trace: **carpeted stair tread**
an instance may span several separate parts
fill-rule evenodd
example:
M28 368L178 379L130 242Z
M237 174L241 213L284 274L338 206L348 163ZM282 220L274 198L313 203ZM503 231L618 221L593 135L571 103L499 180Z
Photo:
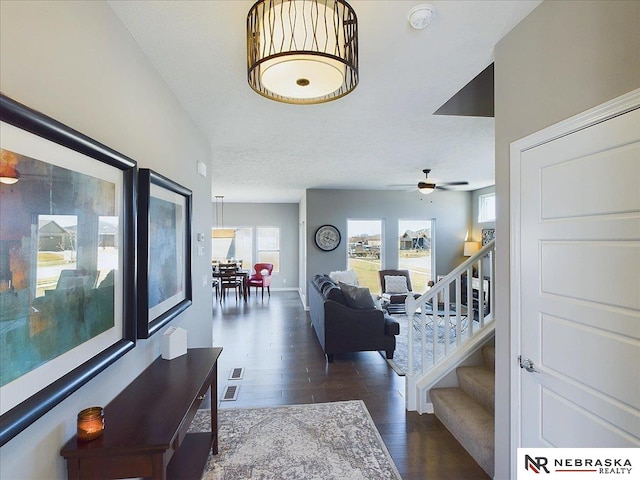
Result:
M495 376L494 371L484 366L463 366L456 369L459 387L472 398L489 412L494 415L495 407Z
M434 408L434 412L437 417L484 470L492 478L494 471L494 416L475 401L460 388L447 388L431 389L430 396Z
M486 366L495 372L495 346L491 345L487 345L482 348L482 349L484 359Z

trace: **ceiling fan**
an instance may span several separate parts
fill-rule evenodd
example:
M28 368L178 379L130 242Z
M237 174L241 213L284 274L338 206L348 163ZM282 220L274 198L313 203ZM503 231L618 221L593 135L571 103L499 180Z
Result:
M447 187L454 186L461 186L468 185L468 181L444 182L436 182L429 178L428 176L431 171L430 169L422 169L425 175L425 179L417 183L417 190L424 194L428 194L432 193L435 189L442 190L452 190ZM392 187L413 187L415 184L411 185L389 185Z

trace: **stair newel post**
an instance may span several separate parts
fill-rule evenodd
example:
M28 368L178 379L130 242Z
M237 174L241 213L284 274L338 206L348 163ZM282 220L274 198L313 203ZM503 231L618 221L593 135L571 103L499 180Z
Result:
M407 295L405 302L405 309L407 317L408 333L408 365L405 377L405 389L406 407L408 411L416 411L419 402L414 369L414 358L412 344L413 346L413 321L415 313L417 309L417 303L415 298L411 295Z

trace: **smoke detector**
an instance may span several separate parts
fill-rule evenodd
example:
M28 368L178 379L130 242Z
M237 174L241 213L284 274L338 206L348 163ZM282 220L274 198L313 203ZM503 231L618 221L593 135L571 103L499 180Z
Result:
M411 26L415 29L423 29L431 23L432 19L436 12L435 7L429 4L422 4L414 7L410 10L408 16L408 20Z

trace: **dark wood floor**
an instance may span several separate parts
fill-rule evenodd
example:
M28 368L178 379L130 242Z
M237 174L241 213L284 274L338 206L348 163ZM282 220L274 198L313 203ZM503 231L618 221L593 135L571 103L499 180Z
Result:
M232 294L222 305L214 300L213 328L214 332L214 346L220 346L224 349L219 361L218 391L220 396L227 385L239 385L237 400L219 402L219 408L243 408L363 399L403 479L485 479L489 478L439 421L435 416L406 411L404 405L404 378L397 375L377 352L362 352L335 356L334 364L327 364L307 315L296 292L273 292L270 298L260 299L260 295L253 294L247 303L237 302ZM240 380L228 380L231 369L244 367L244 377Z

